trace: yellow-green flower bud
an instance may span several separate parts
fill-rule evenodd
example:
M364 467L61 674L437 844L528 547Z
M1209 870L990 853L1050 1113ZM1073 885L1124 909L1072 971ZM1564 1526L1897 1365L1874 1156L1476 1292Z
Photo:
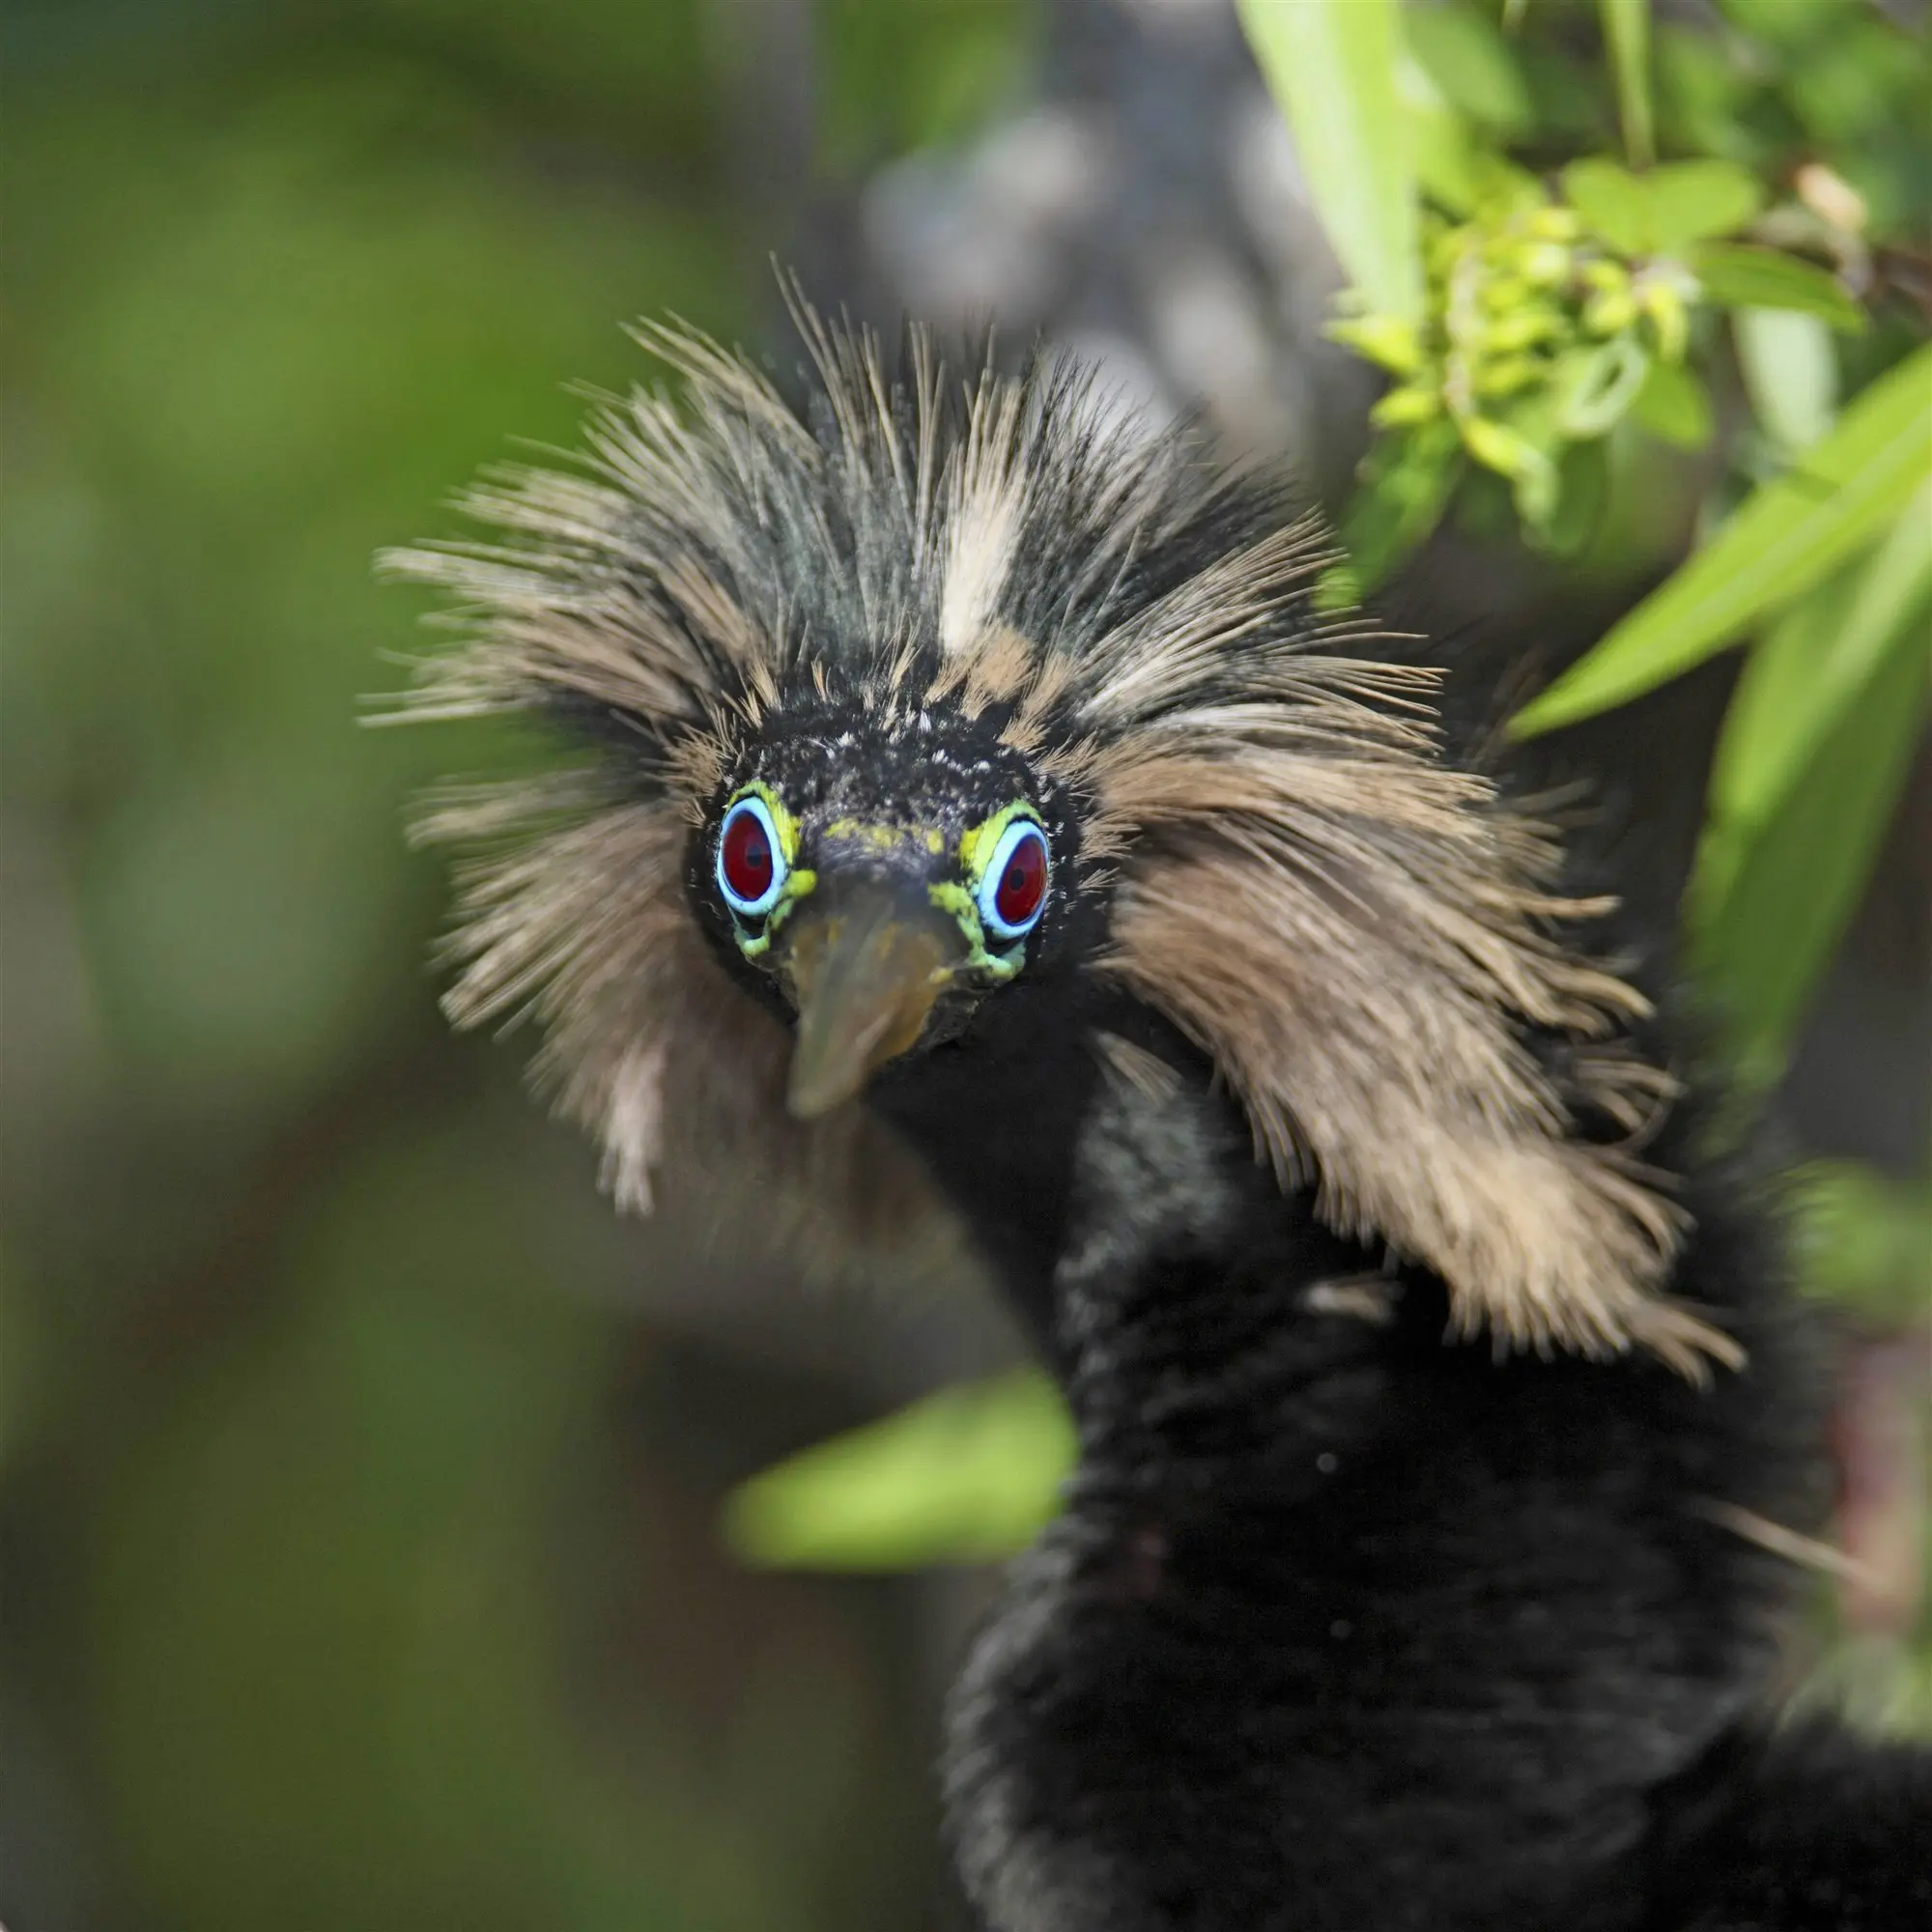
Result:
M1638 313L1635 297L1627 290L1605 291L1593 297L1585 306L1581 324L1588 333L1601 337L1608 337L1621 333L1632 326Z
M1621 263L1599 257L1586 262L1580 270L1581 277L1586 286L1601 293L1612 293L1628 290L1631 279L1629 270Z
M1354 350L1358 355L1397 376L1411 376L1421 369L1423 356L1419 333L1414 324L1396 316L1375 315L1330 323L1325 332L1333 339Z
M1370 411L1370 421L1379 428L1394 428L1413 425L1432 419L1441 412L1442 400L1438 391L1431 387L1412 384L1389 390Z
M1521 307L1497 319L1484 334L1484 346L1496 355L1513 355L1557 338L1565 332L1565 320L1559 312L1543 303Z
M1688 344L1688 312L1681 291L1667 283L1653 280L1644 286L1640 295L1641 304L1653 327L1659 355L1665 363L1676 363L1682 360Z
M1461 420L1459 425L1464 445L1475 459L1486 467L1507 477L1516 477L1535 466L1539 455L1523 437L1502 425L1481 416L1470 416Z
M1494 400L1518 393L1532 385L1545 375L1545 365L1534 358L1522 355L1506 356L1488 365L1477 373L1474 383L1475 393L1481 398Z
M1573 257L1569 249L1555 242L1539 242L1525 249L1521 255L1520 272L1532 287L1543 289L1554 288L1567 280L1572 270Z
M1568 208L1549 206L1532 211L1524 224L1526 232L1536 241L1564 243L1573 242L1582 234L1582 223L1576 212Z
M1530 298L1532 292L1527 282L1515 275L1494 277L1484 285L1481 296L1482 306L1492 315L1501 315L1520 307Z

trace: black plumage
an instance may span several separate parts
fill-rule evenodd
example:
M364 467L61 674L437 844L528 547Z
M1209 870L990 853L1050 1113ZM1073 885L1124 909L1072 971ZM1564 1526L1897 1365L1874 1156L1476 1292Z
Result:
M868 345L806 321L817 372L804 411L708 343L659 338L689 383L690 413L641 395L600 418L585 473L510 476L474 499L510 541L402 558L476 608L472 641L428 668L415 709L547 708L595 749L558 783L443 802L432 829L476 840L451 1010L465 1022L534 1003L551 1027L543 1072L604 1144L613 1191L638 1207L669 1142L754 1146L796 1220L833 1251L850 1215L891 1233L922 1218L901 1148L950 1199L1036 1336L1072 1408L1081 1451L1063 1515L1021 1561L953 1695L945 1780L958 1865L985 1926L1007 1932L1260 1932L1264 1928L1891 1926L1932 1920L1932 1764L1826 1732L1772 1730L1777 1632L1802 1579L1760 1531L1809 1531L1822 1509L1814 1360L1760 1185L1717 1145L1682 1038L1608 962L1614 924L1485 753L1437 743L1416 646L1317 616L1308 592L1321 544L1267 486L1219 475L1186 440L1135 442L1065 364L952 386L918 337L894 384Z

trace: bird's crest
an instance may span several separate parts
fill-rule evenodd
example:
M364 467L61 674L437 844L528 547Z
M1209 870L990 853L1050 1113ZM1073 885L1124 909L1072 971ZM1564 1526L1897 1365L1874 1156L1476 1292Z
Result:
M1309 597L1324 539L1266 491L1218 470L1188 439L1133 435L1068 362L952 384L918 333L891 381L871 341L800 316L817 372L810 404L796 411L751 362L695 334L653 327L643 338L682 380L682 402L642 390L601 407L580 469L502 471L465 499L502 541L400 552L391 568L463 600L469 641L428 663L401 709L422 718L535 708L590 722L611 750L564 779L444 799L425 831L470 844L449 1011L463 1025L534 1009L549 1030L541 1066L566 1109L598 1135L618 1202L644 1208L669 1126L682 1141L705 1094L739 1163L753 1142L776 1169L806 1164L818 1226L836 1170L881 1174L883 1133L853 1107L807 1127L782 1119L783 1029L729 982L697 933L687 899L690 847L745 741L791 702L844 702L858 718L909 718L942 706L997 723L998 740L1080 802L1082 878L1112 895L1108 940L1095 963L1209 1053L1285 1184L1312 1182L1324 1218L1428 1264L1448 1284L1459 1320L1515 1344L1600 1351L1640 1342L1688 1369L1729 1345L1660 1293L1683 1230L1664 1182L1573 1130L1576 1106L1625 1108L1650 1073L1619 1045L1644 1001L1567 939L1605 906L1560 896L1552 836L1506 807L1488 779L1441 759L1428 669L1379 660L1366 622L1319 618ZM1567 1058L1597 1070L1562 1089L1524 1041L1528 1030L1595 1045ZM890 1222L918 1190L847 1190Z

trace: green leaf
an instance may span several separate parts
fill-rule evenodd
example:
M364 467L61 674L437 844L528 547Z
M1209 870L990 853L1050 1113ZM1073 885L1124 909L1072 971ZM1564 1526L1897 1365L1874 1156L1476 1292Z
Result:
M1649 72L1650 0L1600 0L1605 37L1615 72L1620 118L1626 155L1634 166L1647 166L1654 157L1654 132Z
M1372 311L1418 321L1424 309L1418 214L1407 142L1393 135L1403 125L1397 79L1398 30L1395 0L1302 0L1289 7L1270 0L1239 0L1239 15L1264 75L1289 122L1316 209L1351 283Z
M1721 1016L1724 1042L1746 1085L1770 1085L1781 1072L1793 1033L1863 893L1927 716L1929 689L1923 642L1915 637L1908 647L1893 648L1852 706L1811 750L1804 770L1736 857L1720 898L1690 900L1689 959ZM1791 670L1780 666L1773 674L1789 689Z
M1512 734L1525 738L1620 704L1677 675L1729 642L1762 614L1804 593L1893 520L1932 469L1932 345L1919 350L1876 381L1848 407L1835 430L1793 469L1756 489L1716 536L1582 660L1512 721Z
M1585 355L1564 380L1559 391L1554 421L1556 431L1565 440L1585 440L1605 435L1626 412L1644 384L1651 358L1633 336L1625 334Z
M1650 252L1674 253L1699 242L1735 233L1754 216L1764 204L1765 190L1755 175L1735 163L1715 158L1662 165L1643 178L1649 203Z
M1342 517L1339 534L1346 560L1324 578L1320 597L1323 608L1342 608L1356 602L1386 578L1402 558L1426 540L1439 519L1463 467L1461 441L1452 423L1439 418L1405 434L1379 439L1362 467L1363 482Z
M1692 884L1692 902L1705 922L1721 918L1723 898L1751 843L1793 789L1811 757L1885 669L1889 655L1899 650L1926 660L1926 622L1932 618L1932 479L1918 492L1876 553L1848 579L1822 586L1792 609L1751 655L1727 714L1712 772L1708 821Z
M1516 56L1501 33L1479 13L1453 6L1405 7L1401 10L1402 31L1411 52L1442 99L1463 116L1505 139L1526 133L1535 125L1534 105Z
M1637 177L1607 158L1597 156L1574 162L1562 171L1566 196L1594 231L1619 252L1634 257L1680 251L1700 241L1731 233L1750 219L1762 205L1765 192L1754 175L1734 163L1715 159L1667 164Z
M1427 73L1412 59L1400 60L1397 77L1413 173L1423 194L1439 208L1462 218L1472 213L1482 198L1486 167L1485 156L1466 119L1450 107Z
M1816 316L1776 309L1740 309L1731 319L1741 370L1757 420L1772 441L1790 457L1820 442L1831 430L1837 410L1837 365L1829 330Z
M1795 1244L1803 1285L1808 1293L1852 1306L1861 1317L1890 1325L1923 1321L1932 1310L1932 1183L1903 1183L1861 1162L1833 1160L1808 1163L1793 1177L1797 1238Z
M1596 234L1624 255L1635 256L1648 252L1651 210L1643 183L1614 161L1599 156L1573 162L1562 171L1563 188L1570 204Z
M1577 555L1587 546L1601 526L1610 491L1609 443L1605 438L1577 442L1564 451L1559 466L1560 490L1554 513L1543 529L1530 531L1538 549L1557 556Z
M1793 310L1817 317L1841 332L1861 333L1869 326L1865 310L1835 277L1820 267L1777 249L1731 243L1707 243L1696 250L1690 261L1707 300L1722 307Z
M1685 365L1654 361L1632 406L1631 415L1642 428L1662 440L1683 448L1699 449L1708 445L1715 426L1709 392L1702 381Z
M806 1450L745 1483L727 1500L724 1520L725 1538L742 1559L757 1566L843 1570L893 1570L1003 1558L1023 1547L1057 1511L1059 1485L1072 1463L1073 1432L1060 1398L1044 1374L1026 1368L988 1380L947 1388L881 1420Z

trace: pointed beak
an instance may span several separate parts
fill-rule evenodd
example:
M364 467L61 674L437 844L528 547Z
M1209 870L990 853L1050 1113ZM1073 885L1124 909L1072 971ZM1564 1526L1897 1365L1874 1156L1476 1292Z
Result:
M793 915L786 968L798 1019L788 1082L787 1108L799 1120L816 1119L861 1092L875 1069L913 1047L964 949L957 924L936 908L907 893L870 885L849 891L823 904L808 903Z

